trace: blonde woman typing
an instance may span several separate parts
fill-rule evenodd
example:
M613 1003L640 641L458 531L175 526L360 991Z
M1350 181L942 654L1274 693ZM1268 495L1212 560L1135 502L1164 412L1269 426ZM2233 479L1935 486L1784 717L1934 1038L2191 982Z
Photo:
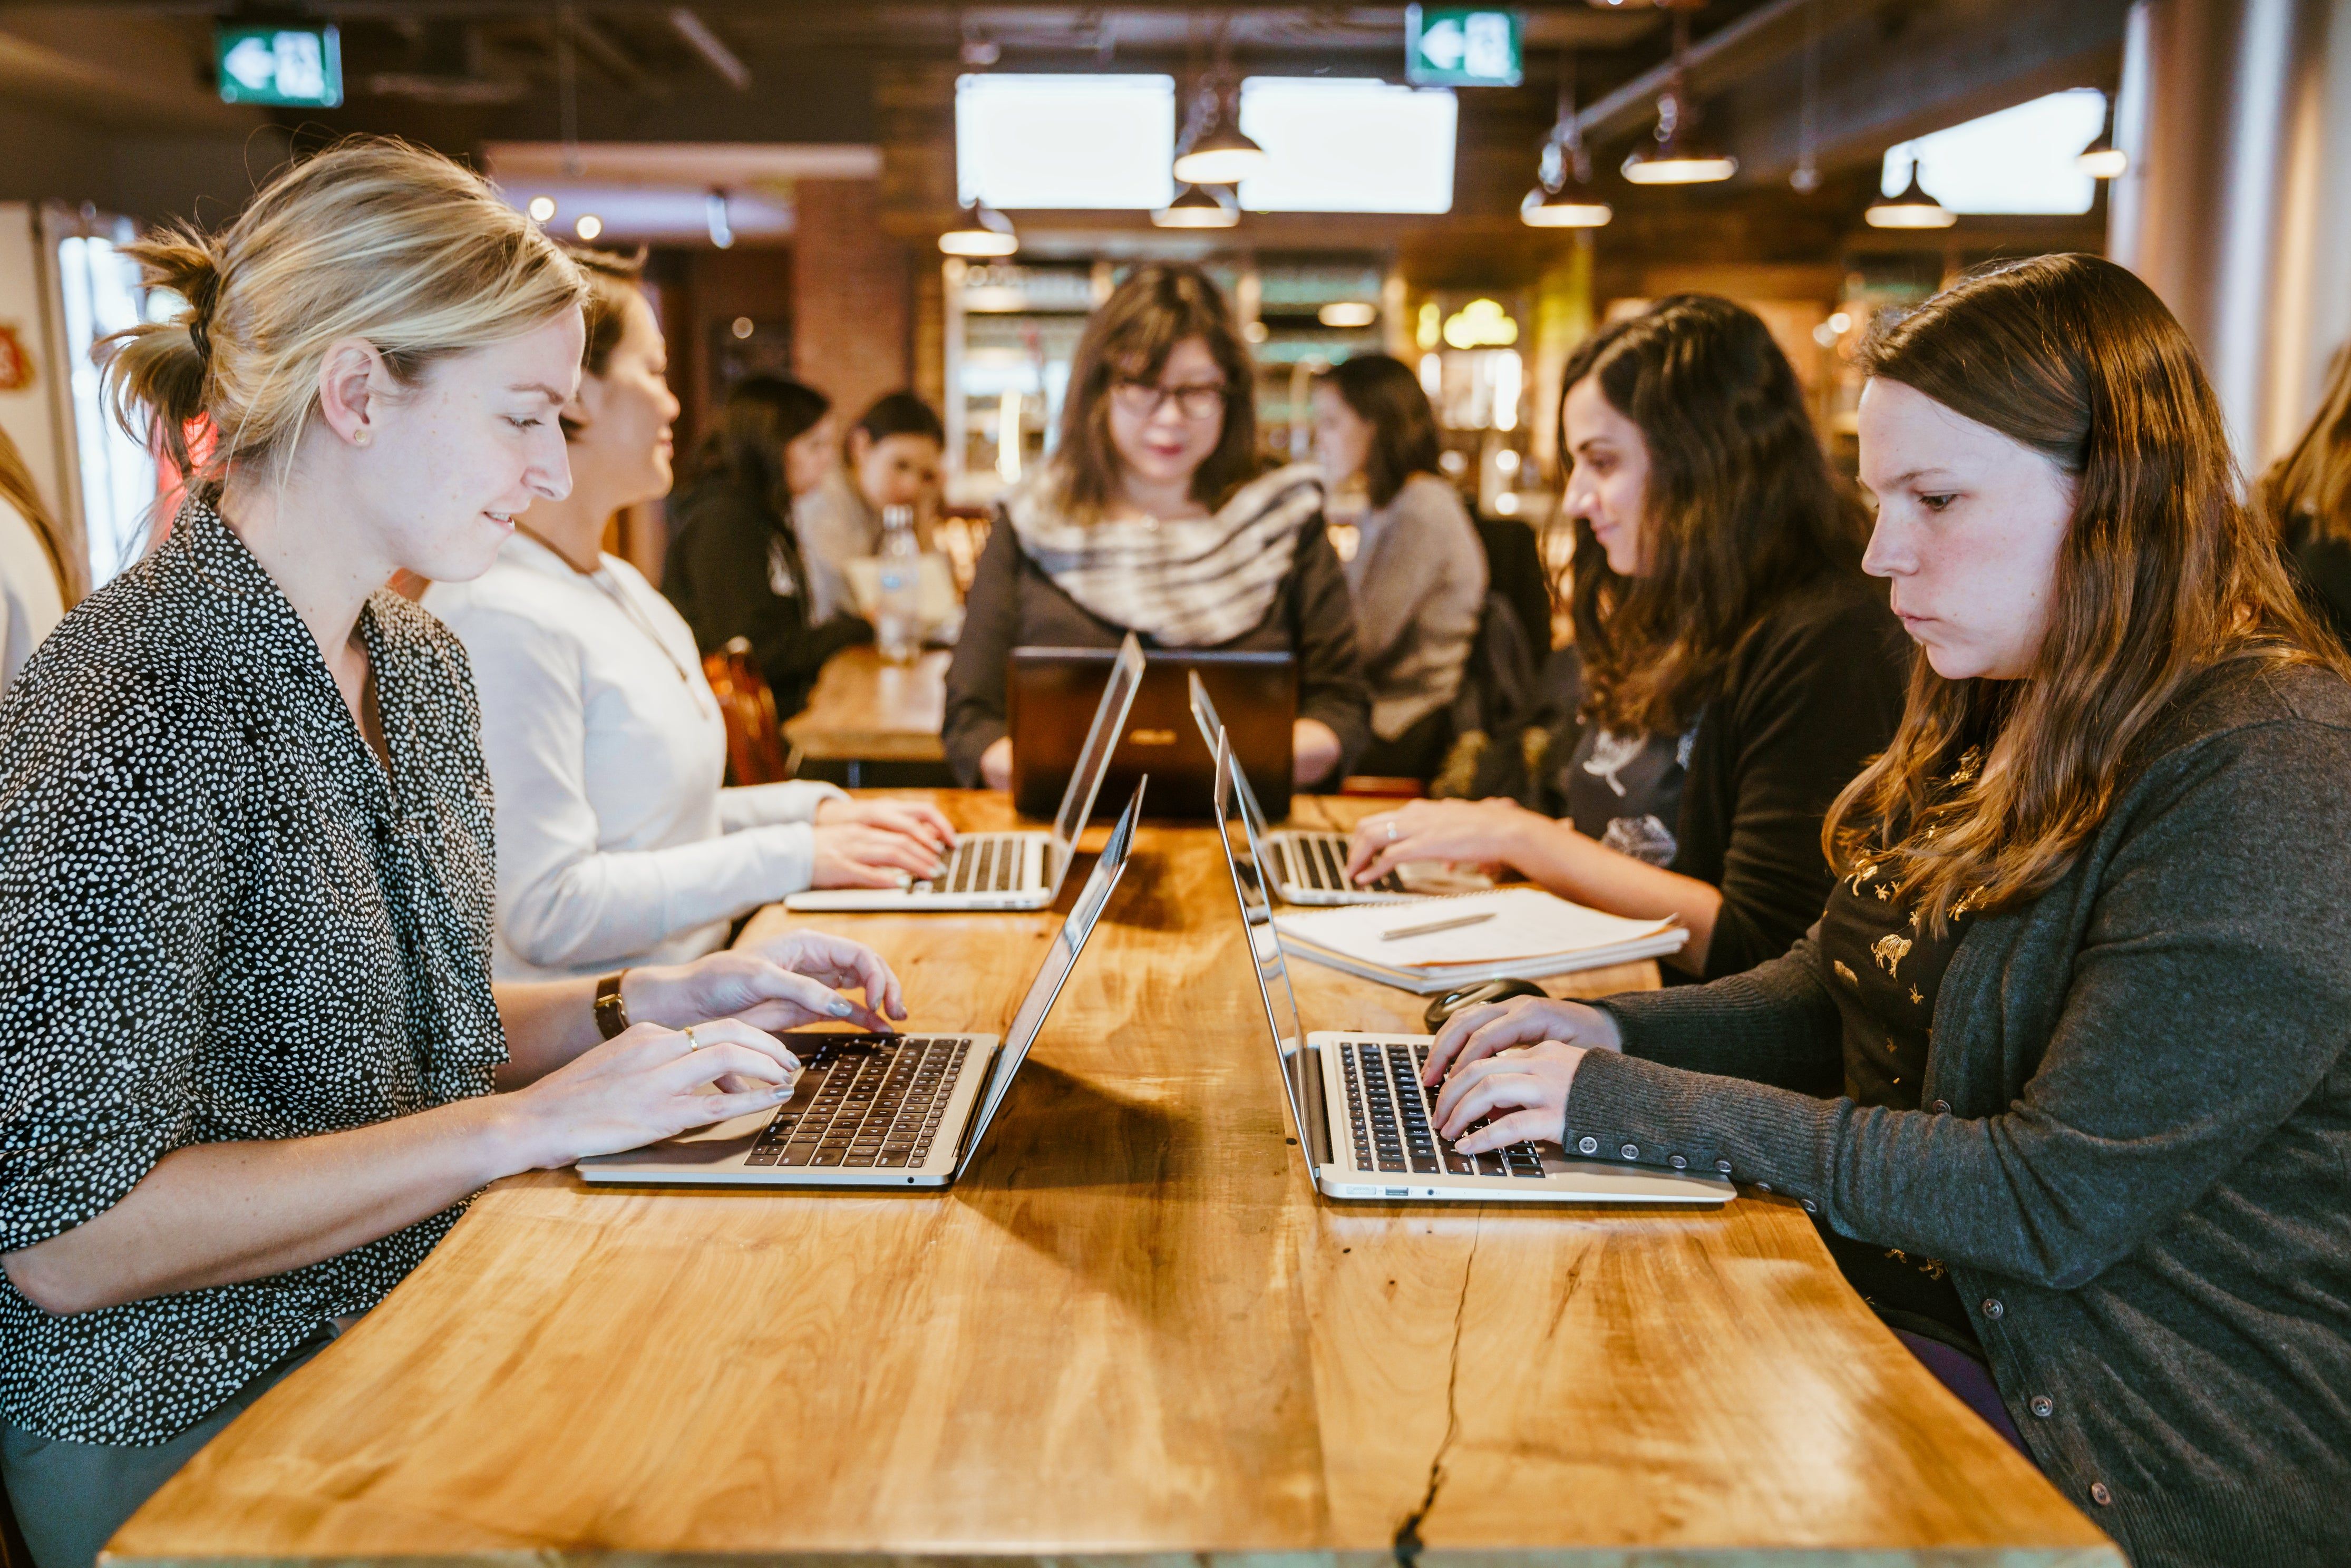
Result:
M574 253L588 283L580 392L560 416L573 482L568 497L535 499L489 570L472 581L435 584L423 602L465 643L482 704L484 745L498 801L498 915L494 966L500 977L550 977L695 956L723 946L732 919L807 886L886 886L904 875L929 876L954 834L935 808L893 800L853 801L832 786L799 782L724 789L725 727L685 621L631 565L601 551L605 521L621 507L665 496L671 486L671 424L680 407L664 382L665 344L630 260L594 253Z
M576 392L583 338L578 267L472 173L399 143L356 141L281 172L223 235L162 235L131 252L191 308L119 337L108 371L119 401L187 465L181 431L201 414L219 434L163 544L66 617L0 706L0 1466L38 1568L87 1568L111 1531L208 1438L416 1267L484 1185L777 1103L798 1061L767 1030L824 1018L881 1019L830 988L861 985L872 1009L904 1016L896 980L868 949L824 937L632 971L622 983L492 984L492 800L465 651L443 626L382 585L399 570L445 581L486 570L523 508L569 488L559 413Z

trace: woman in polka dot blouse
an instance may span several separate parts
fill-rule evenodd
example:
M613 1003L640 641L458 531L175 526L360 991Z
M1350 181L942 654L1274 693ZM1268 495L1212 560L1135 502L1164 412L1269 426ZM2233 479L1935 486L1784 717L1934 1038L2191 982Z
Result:
M216 1429L401 1281L490 1180L647 1143L786 1097L799 1063L769 1030L829 1018L879 1027L904 1011L895 977L861 946L815 936L597 980L492 986L493 805L465 651L435 620L381 587L397 570L458 581L486 570L533 498L562 497L570 483L557 414L576 387L583 338L580 274L551 242L456 164L393 142L351 141L284 173L217 239L174 233L134 248L151 280L190 303L177 322L138 327L112 342L108 371L121 407L147 414L184 469L187 424L207 418L218 437L164 543L66 619L0 708L0 1463L38 1568L86 1568L112 1530Z

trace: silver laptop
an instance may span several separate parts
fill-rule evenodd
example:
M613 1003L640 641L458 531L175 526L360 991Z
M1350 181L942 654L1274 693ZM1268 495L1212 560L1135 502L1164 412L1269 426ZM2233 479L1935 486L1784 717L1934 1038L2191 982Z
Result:
M1455 894L1492 886L1490 878L1468 870L1447 870L1444 888L1424 892L1410 886L1393 870L1369 884L1356 884L1345 874L1351 849L1349 836L1340 831L1272 828L1237 759L1234 773L1238 806L1253 851L1270 872L1274 890L1286 902L1304 905L1339 905L1389 903L1432 895L1437 892ZM1209 695L1196 672L1189 684L1191 715L1212 755L1223 726Z
M1042 909L1054 904L1086 825L1144 670L1144 659L1136 637L1131 632L1119 648L1050 831L1024 831L961 834L935 878L910 881L898 888L813 890L789 894L784 904L794 911L932 912Z
M943 1187L965 1173L1072 969L1126 863L1144 793L1139 783L999 1044L995 1035L811 1034L789 1037L805 1070L784 1103L635 1150L579 1161L581 1178L599 1185L694 1185L800 1187Z
M1433 1098L1421 1083L1433 1035L1359 1031L1302 1032L1292 987L1264 886L1268 876L1246 844L1236 850L1228 803L1246 788L1220 737L1216 747L1219 833L1298 1141L1311 1183L1326 1197L1341 1200L1672 1204L1717 1207L1736 1196L1728 1181L1565 1158L1557 1145L1524 1143L1477 1155L1465 1155L1436 1132Z

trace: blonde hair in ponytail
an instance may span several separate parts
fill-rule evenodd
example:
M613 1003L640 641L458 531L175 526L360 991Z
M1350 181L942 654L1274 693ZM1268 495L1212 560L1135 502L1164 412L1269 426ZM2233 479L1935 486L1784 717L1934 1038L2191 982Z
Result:
M279 465L293 452L316 402L316 384L329 345L354 337L372 342L395 377L412 385L433 361L525 334L586 298L580 268L538 226L499 199L484 179L441 155L392 139L350 138L277 175L218 236L180 225L128 247L150 287L170 289L189 304L175 321L136 325L102 342L107 387L118 418L135 439L152 439L195 482L214 483L235 465ZM190 461L186 426L207 416L218 438L199 472Z

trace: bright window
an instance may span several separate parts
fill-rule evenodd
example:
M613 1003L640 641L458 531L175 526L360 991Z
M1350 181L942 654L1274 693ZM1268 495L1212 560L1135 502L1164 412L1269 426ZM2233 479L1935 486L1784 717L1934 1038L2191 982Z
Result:
M1165 206L1176 194L1170 172L1176 131L1174 79L1163 75L980 74L958 78L956 96L956 169L961 201L980 200L998 209L1152 209Z
M70 235L57 245L58 278L63 303L83 509L93 586L101 586L138 558L144 547L157 501L157 467L149 449L122 432L102 395L100 371L89 353L97 340L141 321L143 303L157 307L157 318L180 308L177 300L161 294L142 298L137 268L108 237Z
M2105 96L2093 88L2057 92L1891 147L1885 155L1881 184L1886 196L1896 195L1907 184L1915 157L1920 184L1948 209L1966 214L2083 214L2092 208L2095 181L2077 167L2076 155L2098 135L2105 120Z
M1447 213L1453 202L1457 102L1449 89L1410 89L1374 79L1259 77L1243 81L1239 126L1270 154L1267 172L1240 184L1238 196L1244 209L1264 212Z

